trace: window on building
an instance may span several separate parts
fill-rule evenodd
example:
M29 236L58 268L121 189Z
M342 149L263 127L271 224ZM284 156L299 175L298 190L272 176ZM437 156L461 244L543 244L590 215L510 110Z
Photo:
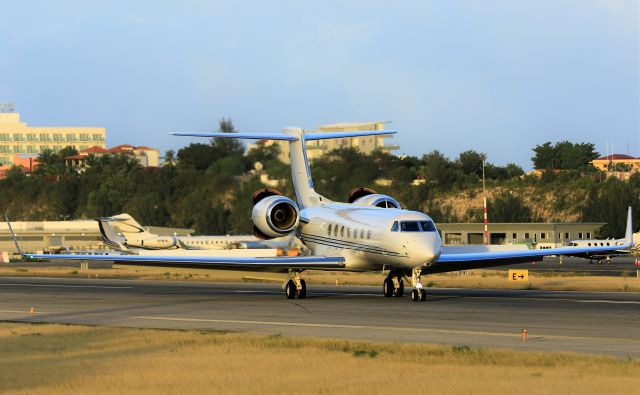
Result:
M542 239L546 239L546 234L545 232L541 232L540 237Z
M578 237L579 239L583 239L583 234L581 231L579 234L578 232Z
M530 234L529 233L525 233L525 239L529 239L530 238Z
M567 232L565 232L564 237L565 241L566 240L570 239L570 234Z
M9 133L0 133L0 141L10 141L10 137Z
M13 141L22 141L23 139L20 133L14 133L13 136Z
M517 239L517 233L512 233L512 239L515 240Z
M63 139L63 138L62 134L58 133L54 133L53 136L53 140L56 141L62 141Z
M80 140L82 141L86 141L90 140L90 137L88 133L81 133L80 136Z
M28 133L27 136L27 141L37 141L37 139L36 134L32 133Z
M103 141L103 139L101 134L93 134L93 141Z
M14 145L13 148L13 152L16 153L21 153L25 151L23 149L22 146L18 145Z
M27 152L30 153L38 153L37 147L34 145L27 145Z
M591 238L591 233L589 232L586 233L586 238L589 239Z
M67 133L66 136L67 141L73 141L77 140L77 138L75 134L73 133Z
M39 136L40 141L50 141L50 137L49 134L45 133L40 133Z

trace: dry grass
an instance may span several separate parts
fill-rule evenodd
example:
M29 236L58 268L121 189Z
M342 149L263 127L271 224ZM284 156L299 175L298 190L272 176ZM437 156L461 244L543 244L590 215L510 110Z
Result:
M507 281L507 272L492 270L471 270L463 273L457 272L424 276L423 281L426 286L441 288L529 289L571 291L612 292L640 292L640 280L635 276L635 272L630 272L628 276L613 277L595 276L584 276L579 273L529 273L529 281L525 283ZM0 267L0 276L30 276L129 279L156 280L235 282L282 282L287 275L273 273L165 268L139 267L122 267L111 269L95 269L84 271L71 268L26 268ZM310 284L369 285L381 286L384 278L383 273L360 273L307 271L304 276Z
M0 394L169 393L216 393L221 394L252 393L304 393L369 394L407 392L455 394L507 393L512 394L600 394L604 393L635 394L640 386L640 361L562 353L523 353L505 350L471 349L465 346L446 346L387 344L206 332L0 323Z

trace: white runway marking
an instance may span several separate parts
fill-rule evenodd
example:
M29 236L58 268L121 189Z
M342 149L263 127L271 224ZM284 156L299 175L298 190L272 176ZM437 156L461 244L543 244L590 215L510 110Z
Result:
M129 286L109 286L87 285L72 285L50 284L38 284L16 283L0 283L0 286L14 286L37 287L47 287L70 288L87 288L110 289L131 289L135 287Z

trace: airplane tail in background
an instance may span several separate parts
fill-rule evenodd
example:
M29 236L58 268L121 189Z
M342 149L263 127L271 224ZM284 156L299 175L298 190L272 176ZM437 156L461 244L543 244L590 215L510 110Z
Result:
M127 242L127 237L144 238L156 236L145 229L128 214L124 213L111 217L96 218L99 225L99 228L103 242L111 247L121 251L128 251Z
M290 145L290 154L292 179L296 195L296 199L300 209L319 205L329 200L315 192L308 161L305 142L317 140L369 136L395 134L397 131L385 130L341 132L329 132L305 133L303 129L295 127L287 127L280 133L225 133L221 132L209 133L170 133L177 136L204 137L210 138L215 137L246 139L288 141Z

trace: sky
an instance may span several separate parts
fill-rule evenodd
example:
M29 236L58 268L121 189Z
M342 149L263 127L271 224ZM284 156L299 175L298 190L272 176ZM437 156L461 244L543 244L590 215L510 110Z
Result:
M202 132L217 130L218 120L229 116L240 131L277 131L289 125L312 129L324 124L357 121L393 121L388 127L399 132L392 140L402 148L394 153L418 156L436 149L453 159L467 148L486 153L490 162L502 165L511 162L530 170L533 146L549 141L591 142L604 156L610 143L616 152L640 156L640 13L639 0L391 1L83 1L55 0L0 3L0 99L14 102L24 121L33 126L106 126L108 146L126 143L175 150L197 140L167 135L171 131Z

